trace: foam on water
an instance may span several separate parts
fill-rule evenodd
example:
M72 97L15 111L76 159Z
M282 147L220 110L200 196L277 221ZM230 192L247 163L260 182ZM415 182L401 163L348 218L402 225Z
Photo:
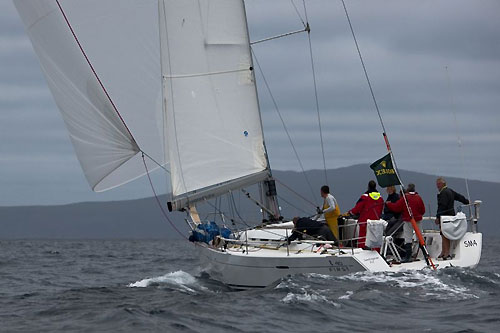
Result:
M326 297L317 293L313 291L309 291L303 289L301 293L295 293L289 292L281 301L286 304L295 303L322 303L336 307L339 307L340 305L327 299Z
M500 239L485 246L485 258L477 269L446 268L436 272L425 270L419 272L409 271L386 273L360 273L342 277L313 274L299 274L282 278L275 287L237 292L200 272L198 258L190 243L178 241L63 241L56 248L53 241L24 241L2 242L1 272L0 301L1 331L11 332L44 330L53 332L82 331L152 331L231 332L252 330L273 333L305 331L351 331L370 332L374 331L407 332L419 331L446 332L464 331L477 332L498 332L500 301L500 265L496 255L500 250ZM59 251L61 255L45 253L46 249Z
M285 297L281 299L282 302L287 304L294 303L322 303L330 305L337 307L341 306L325 297L326 291L321 289L317 289L312 287L308 284L301 284L294 282L291 278L283 281L274 288L277 290L284 289L288 289L290 290Z
M176 286L180 287L186 291L195 292L193 289L188 287L188 285L194 285L197 281L195 277L186 272L179 270L179 271L168 273L164 275L158 277L146 278L129 284L128 287L132 287L143 288L153 285L162 284L167 284Z
M395 273L389 272L378 273L376 272L363 272L344 276L337 278L340 280L367 282L385 284L404 289L413 288L423 288L429 291L425 295L432 296L447 296L453 298L467 299L468 298L479 298L479 297L471 293L469 289L465 287L447 283L443 281L443 277L438 275L433 272L421 271L408 271Z
M346 291L346 294L339 297L339 299L350 299L350 298L353 294L355 292L351 291Z

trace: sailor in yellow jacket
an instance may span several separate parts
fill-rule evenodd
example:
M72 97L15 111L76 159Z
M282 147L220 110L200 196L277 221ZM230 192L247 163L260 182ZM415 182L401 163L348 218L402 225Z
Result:
M340 214L340 209L338 204L335 198L330 193L329 186L325 185L321 187L321 195L324 199L323 208L317 213L324 214L325 220L336 239L339 239L339 235L338 222L337 220Z

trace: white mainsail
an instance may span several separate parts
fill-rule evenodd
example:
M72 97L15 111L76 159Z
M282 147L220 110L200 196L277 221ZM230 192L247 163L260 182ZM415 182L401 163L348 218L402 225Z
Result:
M207 192L207 188L222 184L229 189L257 182L267 177L268 164L266 158L262 129L251 58L244 4L242 0L161 0L159 4L162 68L165 81L167 140L171 172L173 196L194 198L193 193Z
M144 174L145 170L139 151L143 150L160 164L165 164L164 152L160 57L157 1L119 0L87 0L83 1L65 0L13 0L24 23L38 57L49 87L61 112L84 173L93 190L101 191L123 184Z

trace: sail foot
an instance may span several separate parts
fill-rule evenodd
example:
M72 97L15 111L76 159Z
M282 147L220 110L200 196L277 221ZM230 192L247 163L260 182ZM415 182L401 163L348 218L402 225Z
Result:
M175 197L172 201L167 203L168 211L182 211L197 202L203 201L226 194L234 190L258 183L269 178L269 172L267 169L260 172L247 176L239 178L213 186L188 193L181 196Z

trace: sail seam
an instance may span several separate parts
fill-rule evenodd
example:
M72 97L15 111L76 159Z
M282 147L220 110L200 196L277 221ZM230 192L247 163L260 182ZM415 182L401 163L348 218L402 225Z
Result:
M254 68L250 67L248 68L241 69L222 71L213 72L199 73L187 74L183 74L175 75L177 74L171 75L164 75L163 77L167 79L185 78L196 77L208 76L213 75L217 75L231 73L239 72L250 71Z
M99 77L91 62L83 48L81 44L62 7L59 1L60 0L56 0L56 2L66 23L72 34L77 44L88 64L90 68L111 104L113 108L116 113L133 141L134 145L138 148L137 152L141 150L138 145L134 137L125 122L113 101L110 96Z

